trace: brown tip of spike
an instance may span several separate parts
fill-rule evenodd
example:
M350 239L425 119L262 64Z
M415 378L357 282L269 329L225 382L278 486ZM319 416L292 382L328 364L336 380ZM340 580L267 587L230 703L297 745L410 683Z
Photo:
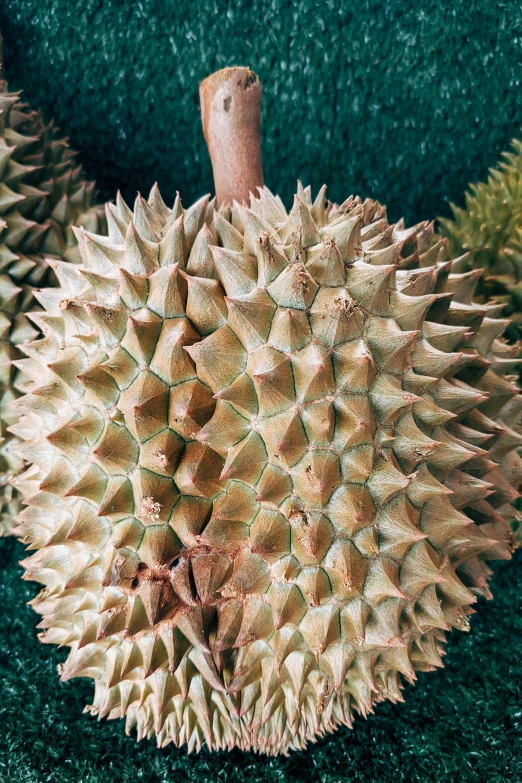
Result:
M261 160L260 139L260 128L261 84L258 78L248 67L229 67L213 73L200 84L200 97L203 132L211 158L218 206L229 204L235 200L241 203L248 203L250 193L255 193L256 189L264 184Z

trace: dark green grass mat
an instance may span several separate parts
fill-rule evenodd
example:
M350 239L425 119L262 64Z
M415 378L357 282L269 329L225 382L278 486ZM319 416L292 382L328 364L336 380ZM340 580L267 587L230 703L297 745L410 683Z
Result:
M92 683L79 679L61 685L55 668L66 653L40 644L36 638L36 614L24 603L34 595L36 587L19 579L21 569L16 563L23 555L23 547L11 539L0 540L0 610L3 614L0 626L0 783L264 783L483 783L520 783L522 773L522 551L513 562L497 564L493 581L494 602L479 601L470 634L451 634L444 670L419 676L418 686L405 688L406 703L379 705L367 721L357 719L353 730L342 729L300 753L274 759L237 752L191 756L171 746L159 751L152 742L135 743L134 737L125 738L123 722L100 722L81 712L91 695Z
M26 98L56 120L78 150L90 176L97 178L103 197L113 198L119 186L131 200L138 189L146 193L156 179L171 202L179 188L186 204L212 187L210 167L200 129L197 82L216 69L231 64L249 65L258 72L264 84L263 143L266 183L289 203L298 176L316 189L326 182L335 201L355 192L386 202L392 220L404 214L409 222L448 212L447 199L460 201L468 181L482 178L522 123L522 4L487 0L190 0L4 0L0 5L0 26L5 40L6 70L13 88L23 88Z

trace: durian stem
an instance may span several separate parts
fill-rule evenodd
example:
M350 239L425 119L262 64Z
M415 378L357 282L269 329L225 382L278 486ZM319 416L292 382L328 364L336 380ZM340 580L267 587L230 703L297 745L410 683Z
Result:
M248 204L250 192L255 193L257 187L264 184L261 160L260 137L260 126L261 84L257 76L247 67L230 67L214 73L200 83L200 98L203 129L212 164L217 202L218 206L229 204L234 200Z

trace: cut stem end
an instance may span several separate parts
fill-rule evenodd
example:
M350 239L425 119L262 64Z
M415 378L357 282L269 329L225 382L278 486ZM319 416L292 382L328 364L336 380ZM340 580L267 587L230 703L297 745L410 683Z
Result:
M229 204L234 200L244 204L249 203L249 195L264 184L261 160L260 133L261 84L258 78L248 67L233 67L219 70L200 83L200 96L203 131L211 159L218 206Z

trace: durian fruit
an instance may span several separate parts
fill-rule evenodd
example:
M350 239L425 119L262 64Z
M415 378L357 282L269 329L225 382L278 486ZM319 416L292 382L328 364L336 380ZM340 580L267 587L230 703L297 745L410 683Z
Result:
M34 288L57 283L52 267L56 261L78 261L77 245L72 229L72 225L82 225L93 231L103 231L104 216L100 209L92 205L94 183L85 182L81 168L74 163L75 154L68 148L67 140L59 137L52 124L45 126L40 113L28 111L21 102L18 93L9 92L5 82L0 82L0 392L1 401L0 422L0 536L10 531L19 506L6 479L24 466L14 453L13 440L6 431L7 426L15 422L8 412L8 403L18 395L17 388L25 379L16 373L11 360L21 356L15 345L33 339L40 333L24 314L35 305L33 294Z
M19 455L33 464L16 483L29 501L16 532L37 551L25 560L26 577L46 584L33 606L42 614L43 641L72 647L61 677L87 676L95 678L94 714L125 717L141 737L156 734L159 742L283 752L351 720L354 709L367 714L381 698L401 699L400 679L439 665L445 630L465 627L477 595L489 595L487 559L510 557L509 504L518 495L521 398L503 374L514 366L511 349L498 336L504 327L492 308L471 303L475 274L459 274L457 264L443 262L429 226L409 230L389 225L379 204L350 199L338 208L324 208L324 190L312 204L308 190L300 190L289 216L267 189L247 208L212 214L201 203L184 215L179 204L167 211L155 189L147 202L108 208L111 239L80 233L81 267L59 266L60 288L38 294L46 314L34 316L47 336L22 348L29 358L16 363L32 381L15 407L24 414L14 432L26 441Z
M492 298L506 305L503 314L510 317L507 333L508 338L513 341L519 339L522 322L522 141L515 139L512 143L512 150L503 153L501 161L496 168L490 169L487 182L470 185L465 197L465 205L462 209L452 204L453 219L440 219L440 233L450 241L450 253L457 255L469 253L470 268L482 268L486 273L479 282L478 291L479 300L486 301Z
M81 265L57 265L60 287L38 294L46 313L33 316L46 336L22 347L27 358L16 363L29 379L25 396L15 402L20 458L32 463L16 482L27 503L15 532L35 551L24 560L25 577L45 584L32 604L41 617L42 641L71 647L61 679L83 676L94 679L93 715L125 718L128 732L136 726L139 738L156 736L158 745L187 744L188 750L245 748L268 754L287 753L371 710L381 700L401 701L402 681L441 666L445 635L451 628L466 629L478 595L488 597L489 560L511 557L510 521L522 474L519 456L521 400L511 380L516 350L500 337L506 323L496 317L500 307L473 303L477 272L461 273L459 260L445 261L445 243L433 241L433 225L389 225L383 206L351 197L338 207L326 202L324 187L314 200L300 185L290 212L263 186L245 207L236 202L217 211L204 198L185 212L178 199L170 211L154 187L147 202L139 196L132 212L122 199L107 208L109 238L78 231Z

